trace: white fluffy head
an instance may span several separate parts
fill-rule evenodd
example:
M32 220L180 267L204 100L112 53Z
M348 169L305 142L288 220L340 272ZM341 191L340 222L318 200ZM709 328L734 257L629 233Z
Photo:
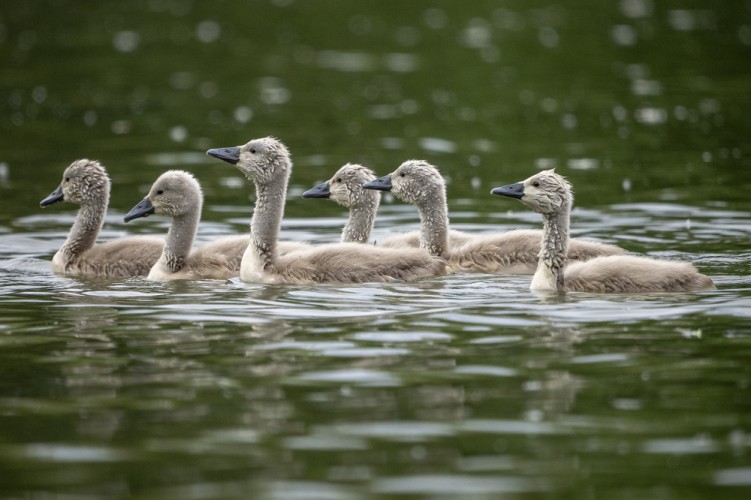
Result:
M62 190L65 201L71 202L77 204L85 204L104 201L106 204L109 197L110 181L105 169L97 160L80 159L75 161L68 166L64 172L60 186Z
M573 202L573 194L571 185L564 177L556 173L553 169L540 172L530 177L522 182L523 188L523 194L520 201L536 212L542 214L553 214L565 209L570 209Z
M267 137L252 140L240 147L239 157L236 166L245 174L248 179L261 184L269 182L276 178L290 175L292 166L289 151L282 142L272 137Z
M352 164L348 163L341 167L332 177L328 182L329 188L329 198L342 206L349 208L353 206L360 206L366 204L371 204L378 201L380 193L374 190L363 189L362 185L375 179L374 173L368 168L358 164Z
M408 203L419 205L430 203L437 198L441 197L441 193L445 198L445 181L435 166L423 160L408 160L400 165L390 176L391 180L391 192L398 198Z
M203 200L203 195L200 185L193 175L187 172L179 170L170 170L162 174L153 184L147 196L154 208L154 213L173 217L200 211Z

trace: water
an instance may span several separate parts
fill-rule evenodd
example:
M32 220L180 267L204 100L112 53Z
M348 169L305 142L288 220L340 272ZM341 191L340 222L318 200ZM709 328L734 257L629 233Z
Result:
M290 1L208 3L154 0L82 7L65 1L9 3L0 7L0 144L0 497L293 498L744 498L751 492L751 200L750 93L751 3L695 6L676 1L623 0L604 7L600 2L476 2L469 5L384 1L372 6ZM427 158L447 176L452 226L470 232L493 232L540 225L539 217L516 202L489 196L489 188L523 179L538 169L555 167L572 181L576 192L573 235L604 240L647 255L691 260L717 283L718 291L667 295L535 295L528 290L530 277L463 274L408 283L337 286L272 286L230 282L151 283L141 279L115 281L55 276L48 265L76 213L70 204L38 209L38 201L55 188L66 165L82 156L102 159L113 179L113 197L101 240L134 233L164 233L168 221L155 217L124 225L122 217L166 168L184 168L196 174L206 194L200 240L247 231L250 187L234 168L204 156L205 150L273 133L288 144L295 162L283 230L284 239L335 242L345 213L331 202L301 199L301 193L349 161L363 162L382 176L407 158ZM415 210L387 198L380 210L374 239L417 227Z

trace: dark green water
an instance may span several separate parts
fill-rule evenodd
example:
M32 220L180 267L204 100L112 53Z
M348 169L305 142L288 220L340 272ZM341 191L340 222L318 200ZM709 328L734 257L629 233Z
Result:
M60 1L3 3L0 9L0 495L4 498L566 498L746 498L751 494L751 277L751 2L624 1L395 2L290 1L196 2L162 0L84 3ZM129 233L163 234L168 222L155 217L124 225L121 218L166 168L193 171L204 187L206 202L199 240L247 231L251 189L235 169L205 156L205 149L236 144L273 134L290 146L295 164L283 228L285 240L336 241L345 212L334 203L301 199L300 193L348 162L363 162L382 176L409 158L428 158L447 176L452 226L483 233L540 225L539 218L517 203L488 195L490 188L524 179L537 169L555 167L573 182L577 196L572 225L574 234L614 242L634 252L693 261L719 285L715 292L671 295L541 297L528 292L529 278L460 274L408 284L302 287L219 282L165 283L66 278L49 273L49 260L65 237L76 210L69 204L40 209L37 203L58 185L64 167L81 156L101 159L114 181L104 240ZM385 201L373 237L417 227L413 208Z

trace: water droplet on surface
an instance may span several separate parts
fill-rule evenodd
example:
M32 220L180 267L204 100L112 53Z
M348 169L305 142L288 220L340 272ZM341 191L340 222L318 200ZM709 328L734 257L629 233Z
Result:
M127 120L115 120L111 125L111 129L113 133L120 135L128 134L132 128L132 123Z
M741 42L745 45L751 45L751 26L743 25L738 30L738 37Z
M593 158L573 158L568 160L567 165L570 168L574 170L592 170L598 168L599 164L598 160Z
M636 44L637 40L637 33L635 29L631 26L627 25L615 25L611 31L611 35L614 41L617 45L626 46L632 46Z
M556 159L552 158L537 158L534 163L536 168L543 170L547 170L552 169L557 167L558 163Z
M577 124L577 117L570 113L566 113L561 118L561 123L563 127L570 130L576 128Z
M43 86L35 86L32 92L32 98L35 102L40 104L44 102L47 98L48 94L47 89Z
M662 94L662 84L659 82L654 80L638 79L634 79L631 84L631 90L634 95L643 96L658 96Z
M170 129L169 134L171 140L175 142L183 142L187 138L188 132L185 126L175 126Z
M466 26L461 34L461 39L464 45L471 48L481 48L489 46L492 39L492 35L489 24L485 19L475 18L469 21L468 26Z
M347 23L349 29L352 34L361 36L370 33L372 30L372 23L371 19L367 16L359 14L361 15L355 15L350 18Z
M247 106L240 106L234 110L234 114L233 115L235 120L240 123L244 124L250 121L253 116L253 112L251 108Z
M424 137L419 139L419 146L426 151L444 153L452 153L456 151L456 144L452 141L445 139L429 137Z
M140 42L140 35L134 31L120 31L115 34L113 38L113 46L118 52L129 53L136 50Z
M437 30L444 28L448 22L448 17L446 13L442 9L438 8L428 8L423 15L423 21L425 25L432 29Z
M638 18L650 16L653 9L652 0L621 0L620 5L620 9L624 16L632 18Z
M204 20L197 25L195 34L198 40L203 43L211 43L217 40L221 34L221 27L217 22L210 20Z
M538 33L538 39L543 46L547 48L555 48L559 43L559 36L557 31L553 27L547 26L540 29Z
M170 77L170 83L173 88L177 90L186 90L192 88L195 84L196 79L194 74L190 72L186 71L174 72Z
M637 122L649 125L658 125L667 122L667 113L663 108L645 107L636 110L634 118L635 118Z

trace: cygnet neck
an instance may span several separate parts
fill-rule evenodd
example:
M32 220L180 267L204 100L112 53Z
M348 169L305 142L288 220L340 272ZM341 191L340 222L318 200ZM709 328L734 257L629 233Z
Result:
M543 235L539 258L538 266L532 281L534 288L539 289L543 288L558 291L565 291L564 270L566 265L569 245L570 201L554 213L543 214Z
M59 251L63 258L63 262L67 264L73 261L86 251L93 247L97 237L103 225L108 205L110 192L109 184L108 182L103 185L100 193L88 199L84 200L80 207L74 223L65 242L61 247Z
M342 232L341 241L344 242L367 243L375 223L375 219L380 201L379 193L375 191L362 189L362 196L356 198L349 208L349 215Z
M420 218L420 247L426 249L432 255L445 257L448 251L448 231L449 223L445 187L435 189L429 196L424 199L419 200L416 204Z
M185 213L173 217L167 236L162 256L163 263L170 272L179 272L184 266L187 258L191 251L196 234L202 211L202 202L199 198L198 204L195 210L189 210Z
M289 173L289 169L283 175L275 176L261 182L253 180L257 196L251 221L250 236L250 243L246 250L246 255L250 254L260 269L267 270L272 266L277 256L277 242L284 210Z

